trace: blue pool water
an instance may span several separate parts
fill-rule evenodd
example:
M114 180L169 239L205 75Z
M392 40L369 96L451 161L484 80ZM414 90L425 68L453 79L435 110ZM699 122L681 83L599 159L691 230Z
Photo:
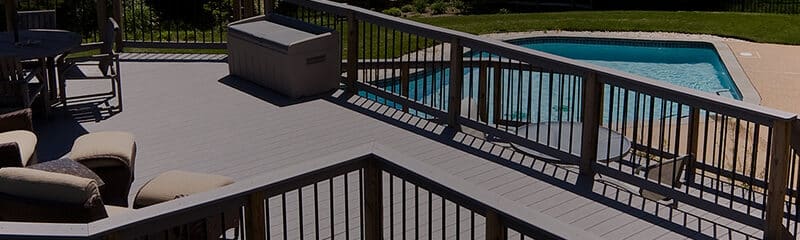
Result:
M643 41L609 40L589 40L574 38L544 38L539 40L520 40L516 44L529 48L610 68L643 76L681 86L730 97L738 100L742 98L731 77L712 44L696 43L692 44L686 43L662 44L649 44Z
M670 43L652 41L598 40L579 38L538 38L512 42L530 48L636 74L677 85L713 93L741 100L741 96L713 46L698 43ZM486 83L489 119L494 119L493 113L499 112L501 119L530 122L557 121L577 121L580 115L580 105L581 79L574 76L553 73L503 68L496 72L492 67L485 74L476 66L465 66L463 71L464 81L462 96L473 100L473 105L479 94L479 75L486 74L488 79L496 79L495 74L500 73L500 91L495 91L496 84ZM638 119L659 119L671 116L688 114L688 107L665 101L605 86L603 122ZM449 92L449 68L429 68L411 75L408 97L430 107L446 111ZM399 74L384 73L386 78L370 82L375 86L392 93L401 93ZM401 105L361 91L361 95L399 109ZM502 102L500 111L494 111L492 101L499 98ZM478 57L478 53L466 55ZM495 97L494 92L501 92Z

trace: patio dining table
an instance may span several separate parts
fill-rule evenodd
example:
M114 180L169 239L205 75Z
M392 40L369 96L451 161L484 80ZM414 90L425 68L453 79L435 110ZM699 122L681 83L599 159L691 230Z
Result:
M568 152L573 155L580 156L581 148L583 122L544 122L542 123L534 123L523 126L516 130L517 135L525 137L536 142L556 148L564 152ZM599 133L597 155L597 161L604 162L619 160L630 152L632 146L630 141L621 134L602 126L599 129ZM561 160L515 143L511 143L514 148L524 153L540 159L557 162L561 162Z
M14 43L14 37L12 32L0 32L0 54L16 56L19 60L46 60L48 89L58 89L56 86L55 57L59 55L67 52L81 45L81 35L70 31L49 29L34 29L32 30L23 30L19 31L19 43ZM50 92L50 98L57 96L54 92Z

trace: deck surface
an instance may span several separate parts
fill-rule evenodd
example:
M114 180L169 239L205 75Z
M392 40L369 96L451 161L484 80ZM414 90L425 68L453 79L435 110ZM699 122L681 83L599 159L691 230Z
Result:
M760 238L761 231L683 204L676 210L602 184L597 184L590 190L575 189L576 169L538 162L513 151L461 133L452 133L440 125L409 116L364 99L336 92L322 98L303 102L291 102L280 96L244 81L229 76L226 63L191 62L122 62L124 111L110 115L77 105L71 107L72 115L56 112L49 120L37 122L41 159L53 159L68 153L73 140L82 134L107 130L129 131L135 135L138 147L133 195L146 181L165 171L176 169L225 175L239 180L307 160L368 143L378 143L440 168L471 183L606 239L754 238ZM98 82L70 82L67 89L70 96L99 91L108 86ZM304 194L303 198L311 202L311 196Z

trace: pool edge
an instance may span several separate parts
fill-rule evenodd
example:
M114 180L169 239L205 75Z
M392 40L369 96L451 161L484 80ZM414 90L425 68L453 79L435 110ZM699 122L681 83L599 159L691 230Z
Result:
M515 32L517 33L494 34L488 34L483 36L502 41L511 41L541 37L569 37L592 38L600 38L628 40L663 41L674 42L697 43L704 43L712 45L715 49L721 60L742 97L741 101L750 103L760 105L762 99L731 49L724 41L699 39L689 39L658 37L644 37L604 35L596 33L589 35L585 33L567 32L547 33L549 32Z

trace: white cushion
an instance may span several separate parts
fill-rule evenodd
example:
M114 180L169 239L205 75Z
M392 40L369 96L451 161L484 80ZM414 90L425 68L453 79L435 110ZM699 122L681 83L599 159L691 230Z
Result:
M36 149L37 139L36 135L32 132L25 130L14 130L0 133L0 143L5 143L16 142L19 148L22 162L22 166L27 166Z
M0 169L0 193L25 198L59 202L77 204L89 204L96 198L100 196L96 182L94 180L65 174L49 172L34 169L24 168L9 167Z

